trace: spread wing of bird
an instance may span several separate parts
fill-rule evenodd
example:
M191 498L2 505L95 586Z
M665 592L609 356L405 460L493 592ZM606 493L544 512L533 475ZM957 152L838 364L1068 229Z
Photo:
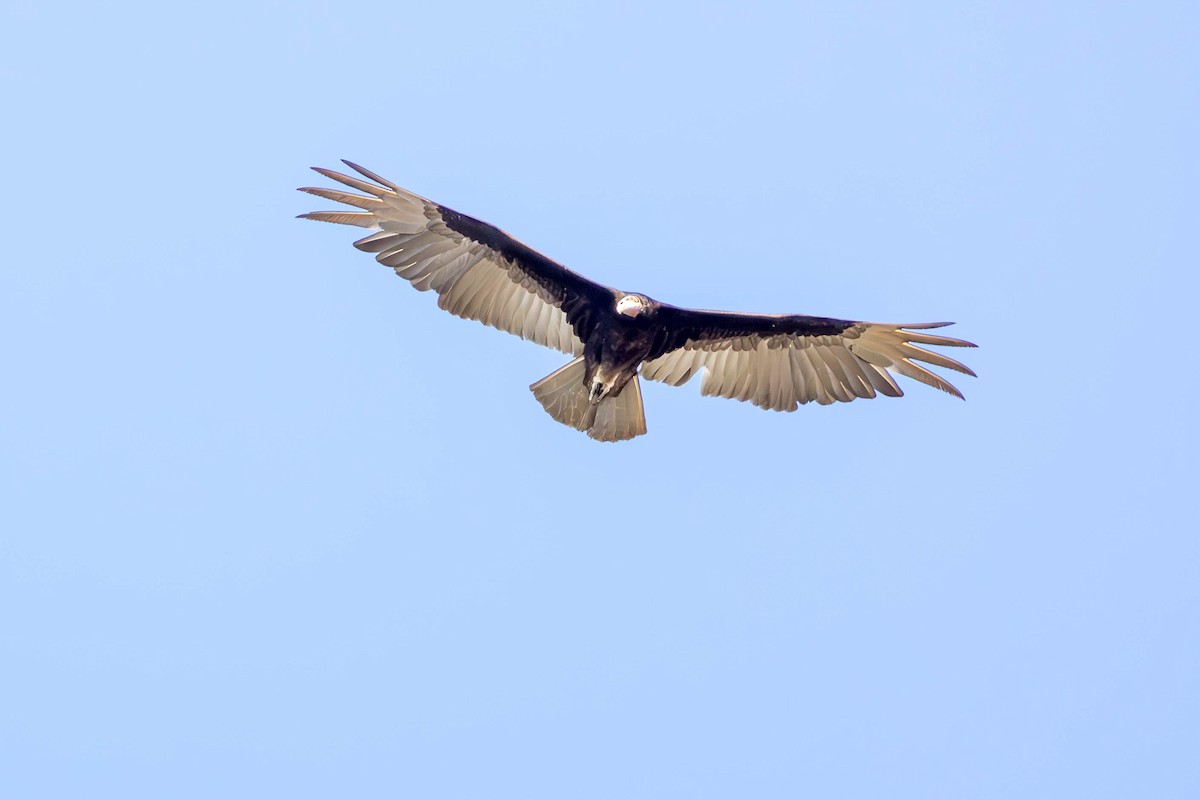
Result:
M614 290L588 280L494 227L414 194L349 161L344 163L371 182L318 167L315 172L364 194L355 194L337 189L306 187L300 190L362 210L302 213L301 218L368 228L377 231L353 243L358 249L376 254L376 258L421 291L433 290L439 295L438 306L460 317L471 319L577 357L597 319L592 309L614 300Z
M961 398L960 391L917 361L974 376L973 371L957 361L918 345L974 347L970 342L924 332L950 323L893 324L862 322L798 315L764 315L692 310L663 305L658 312L665 327L640 373L643 377L679 386L702 371L701 394L743 400L771 410L794 411L801 404L813 401L823 404L875 397L877 393L895 397L903 395L891 372L909 377Z

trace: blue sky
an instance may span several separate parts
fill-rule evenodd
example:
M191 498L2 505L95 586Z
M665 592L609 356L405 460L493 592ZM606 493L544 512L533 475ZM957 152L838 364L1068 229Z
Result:
M385 4L208 3L182 6L7 3L0 15L0 88L5 106L0 401L0 770L12 797L1013 798L1196 798L1200 786L1200 538L1197 534L1192 303L1197 287L1199 17L1191 3ZM653 383L645 387L649 436L603 446L549 420L525 387L563 363L560 355L450 316L350 246L355 232L293 219L324 204L292 191L343 156L510 232L594 279L684 305L900 321L957 320L951 333L975 341L965 403L907 381L907 396L778 414Z

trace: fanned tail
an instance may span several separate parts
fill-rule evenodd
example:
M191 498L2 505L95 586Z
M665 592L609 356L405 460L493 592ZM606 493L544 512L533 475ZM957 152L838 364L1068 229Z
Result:
M601 441L622 441L646 433L646 428L639 379L635 376L617 397L607 396L597 404L590 403L588 387L584 386L585 364L581 356L530 386L535 398L554 419L577 430L586 431L591 438Z

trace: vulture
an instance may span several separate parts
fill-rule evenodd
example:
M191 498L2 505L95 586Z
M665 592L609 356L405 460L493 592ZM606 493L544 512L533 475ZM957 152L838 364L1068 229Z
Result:
M414 194L364 168L345 161L362 179L319 167L314 171L353 190L306 187L299 190L358 210L311 211L300 218L360 227L373 232L353 243L422 291L434 290L442 309L565 353L574 359L529 387L537 400L554 419L600 441L625 441L647 432L639 377L679 386L701 373L701 394L752 402L762 408L788 412L811 400L821 404L903 394L893 372L963 398L953 385L918 362L974 376L968 366L924 346L973 347L969 342L927 332L952 323L889 324L800 315L747 314L682 308L592 282L491 225Z

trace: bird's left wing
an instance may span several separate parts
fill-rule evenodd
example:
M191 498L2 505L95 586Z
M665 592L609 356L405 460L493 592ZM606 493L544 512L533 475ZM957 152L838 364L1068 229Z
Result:
M950 323L886 324L797 315L766 315L690 310L662 304L659 313L664 329L640 372L643 377L679 386L703 370L701 394L747 401L771 410L792 411L800 404L815 401L821 404L875 397L877 393L897 397L903 394L890 371L909 377L962 398L956 387L916 362L920 361L974 376L962 363L917 345L975 347L970 342L924 332Z
M493 226L416 195L347 160L346 165L374 183L318 167L314 171L365 194L355 194L335 189L306 187L302 191L363 210L302 213L304 218L377 230L354 243L358 249L377 254L375 258L421 291L434 290L439 296L438 306L458 316L474 320L578 357L596 320L593 309L612 301L615 291L589 280L527 246Z

